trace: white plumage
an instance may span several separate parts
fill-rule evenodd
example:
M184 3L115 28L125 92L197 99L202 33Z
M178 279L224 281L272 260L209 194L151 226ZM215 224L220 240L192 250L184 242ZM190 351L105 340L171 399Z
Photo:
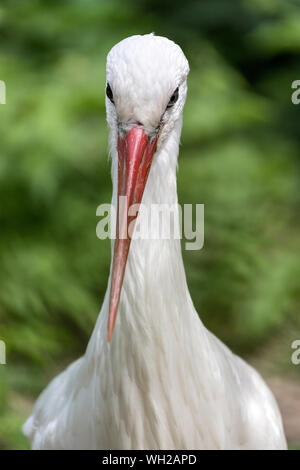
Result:
M110 307L110 292L113 264L103 305L85 354L54 379L41 395L23 429L34 449L285 449L286 445L280 414L273 396L257 372L234 354L203 326L195 310L187 287L179 240L133 240L130 248L112 341L107 342L107 325ZM176 175L177 159L182 120L182 114L187 88L188 63L180 48L168 39L151 35L131 37L116 45L107 56L107 79L113 94L113 103L106 98L107 118L110 129L110 144L112 159L113 203L117 208L118 180L118 136L122 138L134 127L141 128L151 139L158 138L142 202L147 207L154 203L177 203ZM179 98L172 107L166 108L170 98L178 86Z

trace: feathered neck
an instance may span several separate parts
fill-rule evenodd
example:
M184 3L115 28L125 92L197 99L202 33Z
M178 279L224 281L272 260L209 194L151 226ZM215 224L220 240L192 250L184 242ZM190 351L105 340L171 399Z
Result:
M190 328L189 321L195 321L197 315L193 306L187 286L181 251L180 239L152 239L153 233L157 234L157 228L150 225L150 233L151 239L132 239L121 294L118 314L111 344L112 349L122 341L122 337L132 337L134 342L137 337L139 342L156 340L162 336L162 332L167 332L171 325L178 330L176 334L186 325ZM179 224L176 174L179 145L182 123L180 119L165 141L158 150L154 157L142 201L146 209L150 209L152 204L169 204L174 208L173 219L175 224ZM110 276L102 310L95 329L98 333L98 337L103 338L103 343L107 342L106 338L110 283ZM113 186L112 205L117 208L117 151L115 146L112 150L112 174ZM143 215L140 211L137 222L141 221Z

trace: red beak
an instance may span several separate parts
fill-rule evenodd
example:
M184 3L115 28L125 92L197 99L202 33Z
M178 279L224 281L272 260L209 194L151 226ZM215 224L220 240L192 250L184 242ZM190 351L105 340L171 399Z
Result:
M128 227L133 228L138 213L134 216L128 216L128 209L134 204L140 204L142 199L157 142L157 137L151 141L145 133L142 127L133 127L122 139L119 135L118 142L118 200L117 217L116 238L114 248L109 310L108 327L108 341L110 342L112 335L117 314L120 297L125 271L131 240L128 233ZM126 196L122 199L126 202L120 208L120 196Z

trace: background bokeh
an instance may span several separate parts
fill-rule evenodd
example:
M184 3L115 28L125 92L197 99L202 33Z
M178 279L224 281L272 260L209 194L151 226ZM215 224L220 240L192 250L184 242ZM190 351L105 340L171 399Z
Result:
M300 78L300 2L285 0L201 0L132 1L112 0L53 0L49 2L38 0L2 0L0 8L0 77L7 85L7 105L0 105L0 338L7 344L7 365L0 365L0 448L29 448L20 428L36 397L54 375L73 359L83 353L97 317L106 287L110 259L109 242L96 239L96 206L110 200L111 188L104 101L106 55L112 46L126 36L151 32L166 36L180 44L190 62L189 92L185 110L178 178L180 203L205 203L205 248L198 252L184 252L185 266L193 300L205 324L234 350L252 362L268 380L278 398L283 412L290 447L300 447L300 367L291 363L291 341L300 338L300 215L299 108L291 103L291 82Z

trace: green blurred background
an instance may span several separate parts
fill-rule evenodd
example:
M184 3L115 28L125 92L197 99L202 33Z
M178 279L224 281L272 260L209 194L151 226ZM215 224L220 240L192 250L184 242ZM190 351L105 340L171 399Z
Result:
M0 365L0 449L29 448L20 428L35 399L51 378L69 362L83 353L97 317L106 288L110 258L110 243L96 238L96 206L110 200L111 188L104 100L106 55L114 44L129 35L154 32L179 42L190 62L189 91L185 112L178 178L180 203L205 203L205 245L203 250L183 253L192 298L206 325L235 351L254 364L267 379L279 400L283 414L290 447L300 447L300 367L291 363L291 341L300 338L300 215L299 108L291 103L291 82L300 78L300 2L285 0L208 0L126 1L118 0L28 1L2 0L0 10L0 79L7 83L7 104L0 106L0 190L1 194L0 271L0 337L7 345L7 365Z

